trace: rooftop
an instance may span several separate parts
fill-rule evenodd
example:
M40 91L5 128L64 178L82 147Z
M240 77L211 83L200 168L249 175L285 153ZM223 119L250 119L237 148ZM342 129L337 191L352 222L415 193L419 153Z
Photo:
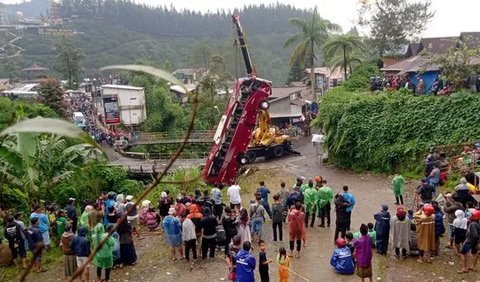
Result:
M101 86L103 88L117 89L130 90L135 90L139 91L145 89L141 87L136 87L128 85L118 85L110 84L106 84Z

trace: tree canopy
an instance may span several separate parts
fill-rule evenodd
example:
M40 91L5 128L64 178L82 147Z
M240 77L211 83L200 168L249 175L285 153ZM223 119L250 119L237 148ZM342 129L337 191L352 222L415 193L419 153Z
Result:
M361 0L359 12L359 24L368 27L375 46L380 56L387 54L394 54L398 51L402 44L406 44L410 40L421 34L425 28L427 23L434 17L435 13L431 8L431 0L413 1L415 0L374 0L376 1Z
M311 72L311 84L313 97L316 101L316 89L314 76L315 76L314 72L315 62L318 57L318 50L327 40L331 32L340 32L342 28L338 25L320 17L316 7L308 20L297 18L293 18L288 21L297 28L299 32L287 39L284 45L284 49L293 45L295 46L292 54L290 58L290 66L299 61L305 63L305 66L309 67Z

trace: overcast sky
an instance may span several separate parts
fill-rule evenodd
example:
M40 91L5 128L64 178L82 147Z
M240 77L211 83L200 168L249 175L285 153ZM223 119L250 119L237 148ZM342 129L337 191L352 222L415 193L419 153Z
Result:
M138 3L146 3L152 5L165 5L169 6L172 2L176 8L181 9L186 8L204 12L210 11L214 11L219 8L229 9L240 8L244 5L262 3L266 4L278 2L293 5L299 8L312 8L316 5L318 6L321 16L341 25L347 31L351 28L353 22L357 17L358 0L273 0L184 0L178 1L166 0L134 0ZM480 10L480 0L434 0L432 5L436 12L434 19L428 25L423 37L454 36L458 36L461 31L480 31L480 22L478 19L478 13ZM20 2L23 0L0 0L4 3Z

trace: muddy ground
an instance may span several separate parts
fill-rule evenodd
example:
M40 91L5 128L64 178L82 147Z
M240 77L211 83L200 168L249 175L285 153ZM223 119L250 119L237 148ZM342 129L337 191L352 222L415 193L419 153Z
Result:
M390 187L391 178L383 175L357 174L340 170L330 166L321 165L314 157L314 148L308 141L296 146L303 156L289 156L280 160L263 162L253 165L257 170L251 175L242 178L240 183L244 191L243 199L244 205L252 196L252 192L258 181L263 179L272 190L278 190L279 182L284 181L293 186L296 176L312 177L318 174L327 179L337 193L345 183L349 185L351 192L357 197L357 204L353 210L352 223L352 230L356 231L361 223L373 222L373 214L379 210L381 204L389 204L391 213L395 213L394 199ZM138 262L136 266L117 269L112 272L112 281L180 281L227 281L228 271L222 253L214 259L199 260L191 264L183 260L174 262L170 259L161 235L148 235L145 240L135 241L138 255ZM452 251L444 248L446 242L442 242L441 255L435 258L432 264L419 264L412 258L402 261L395 259L390 251L386 258L375 254L373 263L374 281L480 281L480 275L472 272L460 275L455 273L459 268L459 261ZM330 256L334 248L333 241L334 226L329 228L309 227L307 246L302 250L301 259L293 258L291 264L291 281L360 281L356 276L342 276L333 272L329 264ZM42 274L33 274L28 277L28 281L63 281L63 270L61 262L47 266L49 271ZM271 224L267 220L264 237L268 245L268 257L275 258L277 249L282 245L288 249L288 242L271 243ZM411 195L416 182L408 183L406 207L411 208L413 201ZM277 279L277 268L273 263L270 268L270 276L273 282ZM90 276L94 278L94 271L92 267ZM288 229L284 225L284 237ZM256 277L259 282L258 271ZM255 257L259 254L255 251Z

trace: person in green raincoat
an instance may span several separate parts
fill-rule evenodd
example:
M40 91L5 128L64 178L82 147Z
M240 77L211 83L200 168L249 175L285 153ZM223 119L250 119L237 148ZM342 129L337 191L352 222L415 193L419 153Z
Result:
M403 177L403 176L396 174L393 179L392 182L392 190L393 190L396 201L395 205L404 205L403 195L405 186L405 181Z
M97 281L109 281L110 277L110 273L113 266L113 250L115 243L114 237L109 237L100 250L96 254L93 260L93 264L98 268L96 269L97 275ZM93 247L95 248L109 235L105 231L103 224L99 223L95 226L93 236L92 234ZM103 280L101 279L102 269L105 269L105 279Z
M309 186L309 184L307 183L303 183L303 182L305 179L305 177L300 178L302 179L302 183L300 187L300 191L303 195L305 191Z
M79 228L82 227L86 227L88 231L86 236L87 238L87 239L91 240L92 230L91 232L89 222L89 218L88 216L91 211L93 211L93 206L89 205L87 205L84 210L84 211L81 215L79 221Z
M314 227L316 211L316 203L315 203L317 191L314 184L313 179L309 179L307 188L304 191L304 199L306 211L305 222L305 227L308 228L308 223L310 215L312 219L311 222L310 227L312 228Z
M331 219L330 215L331 209L331 204L333 200L333 192L332 188L328 186L327 180L323 179L322 182L322 187L317 191L316 198L317 208L319 212L319 215L318 215L321 219L321 223L318 227L325 227L325 217L327 220L327 226L330 227Z

